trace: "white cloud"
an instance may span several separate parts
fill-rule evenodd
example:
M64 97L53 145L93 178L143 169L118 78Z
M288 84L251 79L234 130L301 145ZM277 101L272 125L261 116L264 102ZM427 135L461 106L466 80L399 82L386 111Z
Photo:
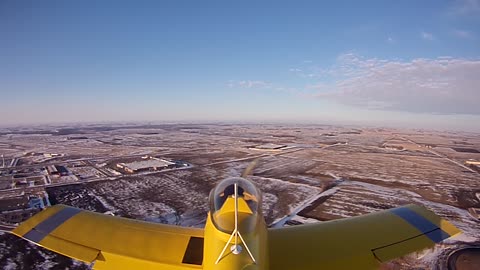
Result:
M434 40L434 37L432 33L425 32L421 32L420 35L422 39L431 41Z
M454 2L450 8L449 13L452 15L462 16L467 15L474 15L480 13L480 0L458 0Z
M353 54L344 54L337 59L338 63L323 72L336 79L330 83L321 82L317 85L307 87L317 90L316 98L333 99L340 103L374 109L392 110L412 112L443 114L480 114L480 107L478 103L480 99L480 60L457 59L449 57L445 57L433 59L426 59L420 58L409 61L373 59L366 59Z
M280 85L279 85L269 82L258 80L246 80L234 81L232 80L226 85L230 88L234 88L255 89L263 89L276 92L281 92L290 94L295 95L300 95L305 94L300 89L292 87L288 87Z
M272 86L272 84L268 82L256 80L243 80L239 81L229 81L228 86L230 88L249 88L247 89L256 88L271 88Z
M473 38L473 34L470 32L465 30L455 29L457 30L453 30L453 35L455 35L457 37L464 39L471 39Z
M387 40L387 42L391 44L395 43L395 41L392 37L388 37Z
M300 69L298 68L291 68L288 70L297 76L303 78L311 78L318 77L318 74L321 72L317 69L319 68L314 68L310 66Z

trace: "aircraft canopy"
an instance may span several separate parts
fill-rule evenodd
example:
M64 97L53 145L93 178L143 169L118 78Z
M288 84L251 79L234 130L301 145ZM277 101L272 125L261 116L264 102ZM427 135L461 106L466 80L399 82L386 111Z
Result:
M231 221L234 214L235 188L235 184L237 184L238 208L240 219L244 216L256 216L261 210L258 208L261 207L259 190L249 181L243 178L237 177L233 178L229 178L222 181L214 188L210 194L210 209L214 225L218 228L224 231L231 231L231 225L226 226L226 218Z

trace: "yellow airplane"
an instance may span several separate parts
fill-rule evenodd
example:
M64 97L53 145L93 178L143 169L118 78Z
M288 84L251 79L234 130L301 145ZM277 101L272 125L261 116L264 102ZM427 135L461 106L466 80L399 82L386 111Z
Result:
M272 270L357 269L376 269L384 262L429 247L459 233L457 228L421 206L411 205L351 218L280 228L267 228L261 210L261 198L259 190L249 181L241 177L224 179L210 192L210 209L204 229L182 227L151 223L96 213L62 205L55 205L40 212L17 227L12 233L47 249L93 265L95 269L158 269L169 270L192 269L232 270Z

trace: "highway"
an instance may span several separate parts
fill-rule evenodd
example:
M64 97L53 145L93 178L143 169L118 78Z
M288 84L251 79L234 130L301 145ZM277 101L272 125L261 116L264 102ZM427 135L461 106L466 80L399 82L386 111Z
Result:
M454 164L460 166L460 167L473 173L478 173L478 172L461 163L437 152L431 149L429 149L409 139L402 137L401 139L409 142L421 148L426 148L427 151L441 158L445 159Z

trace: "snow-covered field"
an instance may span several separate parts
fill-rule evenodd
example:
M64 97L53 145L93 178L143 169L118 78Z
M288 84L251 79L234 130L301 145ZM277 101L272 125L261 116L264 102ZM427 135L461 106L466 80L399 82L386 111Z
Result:
M465 234L432 249L393 261L385 265L385 269L410 269L414 268L435 269L451 250L466 245L480 245L480 223L468 214L468 207L480 207L480 201L475 194L480 192L480 174L469 171L460 165L468 159L480 160L480 154L456 152L449 147L463 145L480 150L480 137L476 134L450 133L310 125L189 125L162 124L158 125L137 125L61 127L49 127L38 134L16 130L0 131L0 149L8 159L19 158L20 164L31 165L39 161L25 155L30 152L63 154L47 162L66 162L86 159L96 164L108 164L118 159L128 159L135 155L151 155L187 162L193 166L181 170L120 177L110 180L47 189L52 202L68 204L84 209L154 222L174 224L184 226L203 227L209 206L208 201L209 191L220 181L228 177L239 176L252 160L260 158L256 168L249 177L263 193L263 211L268 225L287 217L287 225L317 222L359 215L411 203L422 204L459 227ZM9 235L0 235L0 268L9 269L86 269L86 266L46 251ZM255 146L269 143L287 145L290 149L266 153L250 149ZM74 172L87 178L95 178L99 172L89 166L72 168ZM402 151L385 148L392 145L404 147ZM83 139L74 139L76 135Z

